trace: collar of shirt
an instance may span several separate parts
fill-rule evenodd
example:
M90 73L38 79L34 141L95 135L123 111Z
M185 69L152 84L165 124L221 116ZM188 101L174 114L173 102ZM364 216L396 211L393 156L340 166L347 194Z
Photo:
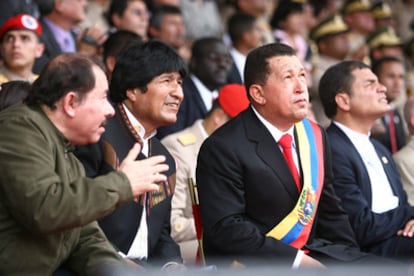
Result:
M215 100L218 96L218 91L216 90L211 91L193 74L191 74L190 77L194 83L206 107L207 111L209 111L212 107L213 100Z
M142 140L143 142L143 149L140 151L147 156L148 156L149 152L148 140L155 136L157 132L157 131L152 132L147 138L144 138L146 133L145 134L145 129L143 126L132 113L125 104L123 104L125 111L126 114L131 124L135 129Z
M296 149L296 145L294 137L294 126L291 127L285 132L280 131L278 128L273 125L262 116L259 113L253 106L251 106L254 112L258 118L264 125L266 128L270 133L276 142L278 142L283 134L290 134L292 137L292 147Z
M72 52L70 53L76 52L76 47L75 40L71 32L62 28L46 18L43 19L48 26L53 34L56 41L59 45L63 53L64 52Z
M243 82L244 82L244 69L246 60L246 56L241 53L236 49L233 46L230 50L230 53L232 57L236 67L240 75Z

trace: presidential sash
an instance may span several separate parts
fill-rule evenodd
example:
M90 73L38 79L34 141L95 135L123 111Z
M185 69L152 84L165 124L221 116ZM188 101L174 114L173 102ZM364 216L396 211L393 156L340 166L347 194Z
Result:
M295 124L299 147L299 153L301 166L303 173L302 177L303 181L303 188L296 205L292 211L277 225L265 235L282 241L296 248L301 249L306 243L309 237L323 186L324 176L324 162L323 145L321 131L318 125L309 121L308 119L305 119Z

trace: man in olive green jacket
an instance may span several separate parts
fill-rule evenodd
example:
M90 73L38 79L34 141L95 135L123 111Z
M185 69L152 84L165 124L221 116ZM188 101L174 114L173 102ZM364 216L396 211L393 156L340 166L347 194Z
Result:
M99 275L126 264L112 247L94 220L111 212L119 205L132 199L145 192L158 190L158 185L152 184L167 178L162 174L169 167L164 164L164 157L158 156L142 161L134 161L139 151L139 146L134 146L117 171L92 179L85 177L83 166L72 153L73 146L97 142L104 131L105 120L115 113L107 98L108 84L103 70L89 59L75 54L66 54L57 57L51 61L35 83L27 99L27 104L19 104L0 112L0 275L51 275L60 268L82 275Z

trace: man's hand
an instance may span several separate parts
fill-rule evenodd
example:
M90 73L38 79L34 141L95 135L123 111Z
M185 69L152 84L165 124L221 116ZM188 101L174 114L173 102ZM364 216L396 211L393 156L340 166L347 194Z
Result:
M414 219L410 219L406 224L405 227L397 232L397 236L409 237L410 238L414 236Z
M168 165L163 163L165 160L165 156L155 156L142 160L135 160L141 150L141 146L137 143L136 143L129 152L125 158L120 165L119 170L125 173L130 182L133 195L136 197L146 192L157 191L159 187L154 183L166 181L167 177L160 173L164 172L168 170Z

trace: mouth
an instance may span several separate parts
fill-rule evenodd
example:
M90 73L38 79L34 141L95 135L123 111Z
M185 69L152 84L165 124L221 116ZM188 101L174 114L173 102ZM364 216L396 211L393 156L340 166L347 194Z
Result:
M174 110L177 110L177 112L180 106L180 104L178 103L166 103L165 105L170 108Z

